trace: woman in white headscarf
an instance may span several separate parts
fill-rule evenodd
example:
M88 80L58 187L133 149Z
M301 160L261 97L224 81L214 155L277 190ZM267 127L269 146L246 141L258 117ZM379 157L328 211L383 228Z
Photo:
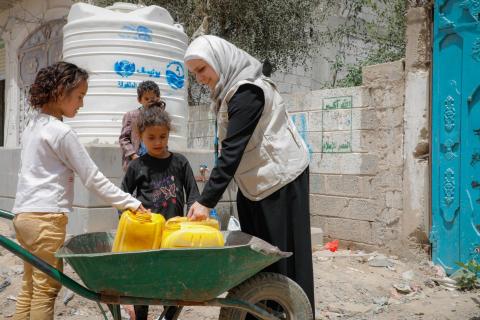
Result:
M212 104L215 113L218 138L221 144L220 155L200 198L189 210L188 215L191 219L204 219L208 217L210 209L215 207L233 177L239 188L237 196L237 208L242 231L263 239L285 251L289 251L294 253L290 258L281 260L270 267L268 271L278 272L291 278L301 286L307 295L314 311L314 295L310 231L308 170L309 156L306 146L287 114L283 101L272 81L262 75L262 66L260 62L232 44L216 36L202 36L195 39L188 48L185 55L185 64L200 83L210 87Z

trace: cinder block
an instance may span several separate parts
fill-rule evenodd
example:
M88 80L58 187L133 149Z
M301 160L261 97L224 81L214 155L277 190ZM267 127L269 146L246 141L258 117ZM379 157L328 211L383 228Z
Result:
M376 110L373 108L366 109L352 109L352 130L363 130L374 129L379 126L379 120L377 117Z
M392 208L402 210L403 208L403 196L401 191L388 191L385 193L386 197L386 204L388 208Z
M312 214L333 217L344 218L367 221L374 221L378 214L377 206L375 201L363 199L341 197L325 195L310 195L310 209Z
M310 211L312 215L331 216L338 217L342 215L344 211L348 204L348 199L344 197L338 197L310 194Z
M326 194L325 177L324 175L320 174L318 174L310 173L310 181L309 179L310 185L310 191L309 189L310 194Z
M367 87L361 86L356 87L349 87L341 88L327 89L312 91L312 101L319 102L315 104L319 106L321 110L323 103L323 99L333 98L338 97L352 97L352 108L361 108L369 106L370 102L370 97L369 92Z
M323 133L321 132L314 132L310 131L308 132L307 132L309 144L312 152L317 153L322 153Z
M326 193L330 195L351 196L356 197L367 198L371 198L374 193L374 189L372 183L373 177L369 176L365 176L349 175L340 174L340 175L324 175Z
M428 16L427 9L423 7L408 8L406 19L407 17L406 44L406 69L409 70L416 68L426 68L431 60L431 56L430 43L431 39L430 20Z
M340 109L338 110L324 110L323 113L322 125L323 131L329 131L352 130L352 109Z
M324 243L323 238L324 236L322 228L318 227L311 227L311 241L312 247L316 246L320 247L323 246Z
M355 241L368 244L374 244L373 229L373 223L366 221L338 218L326 217L323 226L324 233L326 237L337 239Z
M351 143L352 147L351 151L354 153L375 153L377 144L376 144L378 137L374 130L352 130L352 138Z
M403 174L402 170L388 170L390 171L384 170L386 171L380 171L377 175L373 177L372 182L374 189L376 194L384 193L386 189L395 189L400 188L403 184Z
M378 123L376 128L381 129L387 130L392 128L403 127L404 123L404 109L403 105L385 109L376 109L376 116Z
M321 111L310 111L308 117L308 128L309 132L319 132L323 131L323 124L322 126L323 120L323 112Z
M352 142L352 131L348 130L343 131L324 131L322 134L322 141L321 139L322 148L317 152L329 152L346 153L350 153L353 151Z
M397 82L377 87L371 90L372 103L371 106L377 109L392 108L396 107L403 106L405 98L405 86L403 80L401 83Z
M340 172L344 174L350 174L373 175L377 173L378 159L376 155L371 154L337 153L313 153L310 164L310 173L332 174L336 174Z
M385 86L385 83L395 81L399 81L403 80L404 74L404 59L397 61L374 65L364 67L362 70L362 81L364 86Z

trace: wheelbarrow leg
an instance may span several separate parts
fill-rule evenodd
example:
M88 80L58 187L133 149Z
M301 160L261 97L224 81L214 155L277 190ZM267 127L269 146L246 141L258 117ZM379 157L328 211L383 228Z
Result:
M112 314L114 320L122 320L120 306L119 304L108 304L108 307L110 311Z
M171 320L177 320L183 308L183 306L176 306L177 309ZM164 306L164 310L163 311L155 320L163 320L166 315L169 308L170 307Z

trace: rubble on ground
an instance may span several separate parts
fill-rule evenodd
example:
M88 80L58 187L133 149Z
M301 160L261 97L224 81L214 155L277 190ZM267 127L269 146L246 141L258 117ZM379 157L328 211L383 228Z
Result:
M354 320L417 319L427 320L450 319L476 319L480 313L479 289L463 292L457 290L455 281L448 277L443 269L429 261L427 256L421 257L415 261L409 261L399 257L378 252L367 252L359 250L338 250L333 252L321 247L314 250L313 257L315 280L316 319ZM20 288L23 271L23 262L12 254L0 247L0 319L11 319L14 312L17 292ZM104 319L96 304L77 295L63 288L58 297L55 309L55 320L100 320ZM180 320L211 320L218 319L218 308L210 307L185 307L181 315ZM75 280L79 281L77 276L67 264L64 271ZM151 315L160 315L162 307L153 305ZM6 234L5 230L6 226L0 222L0 234ZM124 320L128 317L124 314Z

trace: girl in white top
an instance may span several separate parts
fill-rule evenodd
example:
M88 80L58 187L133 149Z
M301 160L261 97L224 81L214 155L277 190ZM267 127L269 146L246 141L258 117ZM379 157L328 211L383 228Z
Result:
M83 105L83 100L88 88L88 73L74 64L59 62L39 71L30 90L30 103L38 112L28 124L22 136L21 168L19 173L16 196L13 211L16 215L14 223L18 241L24 247L58 269L62 268L61 262L54 257L54 253L64 242L66 231L67 218L66 213L71 212L74 193L74 174L78 175L84 185L104 201L119 209L145 210L139 201L119 189L101 173L72 129L62 122L63 117L73 117ZM53 319L53 307L60 285L39 271L26 264L21 291L17 299L16 311L13 319Z

